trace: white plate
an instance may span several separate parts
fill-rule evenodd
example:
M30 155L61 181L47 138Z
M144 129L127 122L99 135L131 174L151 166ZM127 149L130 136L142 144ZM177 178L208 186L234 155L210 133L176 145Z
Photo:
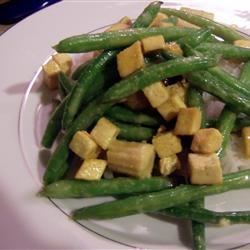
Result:
M186 249L188 245L187 228L187 224L182 222L179 228L171 221L167 222L143 215L133 216L109 221L95 222L97 221L83 222L84 228L71 221L48 200L34 196L41 186L41 158L39 154L39 144L36 131L42 122L38 116L41 100L44 95L39 82L32 80L36 75L40 66L53 52L50 46L67 36L91 31L117 21L122 16L127 15L133 18L140 13L147 3L142 1L135 2L129 1L63 1L31 16L16 25L0 37L1 72L0 77L1 146L0 195L1 199L0 228L0 248L31 249L126 249L130 246L139 248L156 249ZM239 0L232 3L223 4L216 1L186 1L172 1L167 4L173 7L179 7L181 2L187 6L213 11L216 15L217 20L228 24L237 23L241 30L250 33L249 6L248 1ZM221 229L208 227L207 234L209 249L227 249L249 243L250 226L234 226ZM248 190L244 191L232 192L222 196L215 196L207 202L208 207L218 210L235 209L249 209ZM53 201L65 212L72 208L81 205L71 200L63 201ZM90 201L84 201L85 205Z

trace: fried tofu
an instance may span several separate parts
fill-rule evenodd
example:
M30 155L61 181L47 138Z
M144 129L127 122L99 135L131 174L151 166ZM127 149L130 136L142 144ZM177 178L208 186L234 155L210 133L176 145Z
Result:
M222 143L223 137L219 130L214 128L204 128L206 129L201 129L197 131L194 135L191 146L191 150L194 152L199 153L205 153L209 154L210 153L214 153L220 149Z
M75 176L76 179L93 180L100 180L105 170L107 165L107 161L100 159L88 159L86 160L85 160L77 172Z
M166 88L162 82L156 82L151 85L143 89L143 92L145 96L146 96L152 107L156 108L157 107L164 103L169 97L169 92L167 88Z
M176 117L181 109L184 108L186 108L186 105L181 97L177 95L173 95L175 96L170 96L170 98L168 98L166 102L165 102L156 108L161 115L166 121L169 121Z
M84 159L93 159L97 158L101 151L101 149L93 139L87 131L80 131L76 132L71 141L69 145L69 148L77 155L81 158Z
M220 184L223 182L223 178L221 166L219 158L216 154L195 154L191 153L188 155L188 159L190 174L190 180L191 184L196 184L200 185L205 184Z
M202 116L201 112L199 108L191 107L193 108L184 108L179 111L177 118L176 124L174 129L174 133L177 135L193 135L199 130L201 126L201 122Z
M180 138L179 138L171 132L165 132L167 133L162 133L155 136L153 138L152 142L154 146L156 152L159 157L162 158L168 157L178 153L182 151L182 147Z
M92 130L90 134L95 141L101 148L105 150L108 149L109 146L112 141L115 140L120 131L119 127L118 127L107 119L108 118L102 117L103 118L99 119L96 125Z
M163 36L161 35L155 35L157 36L152 36L144 38L141 40L143 51L144 53L148 53L154 51L162 49L165 47L165 41Z
M117 56L117 63L118 71L121 77L123 77L123 78L131 74L144 66L144 59L141 46L141 43L142 42L138 41L136 42L127 48L121 51Z

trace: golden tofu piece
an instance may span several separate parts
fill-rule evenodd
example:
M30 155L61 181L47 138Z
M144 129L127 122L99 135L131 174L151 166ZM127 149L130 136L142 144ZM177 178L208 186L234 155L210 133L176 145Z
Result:
M159 163L160 167L160 172L163 176L167 176L174 172L176 169L180 169L180 162L176 154L160 159Z
M242 39L234 41L234 45L240 47L246 48L250 48L250 40L245 39Z
M169 52L175 55L182 56L183 54L183 52L180 46L175 42L169 42L165 44L164 49Z
M128 96L125 102L126 105L132 109L137 110L142 110L150 107L150 104L145 96L142 91L139 91L134 94L130 96Z
M166 132L168 133L162 133L157 135L153 137L152 143L154 147L156 152L160 158L163 158L171 156L178 153L182 151L182 147L180 138L179 138L171 132Z
M163 36L161 35L155 35L157 36L152 36L144 38L141 41L143 49L143 52L146 53L151 52L157 50L163 49L165 46L165 41Z
M163 20L168 18L168 17L167 15L160 12L158 13L157 14L153 21L151 22L150 27L159 27L159 25Z
M166 121L170 121L171 120L177 116L181 108L186 108L186 106L182 98L177 95L173 95L175 96L172 96L165 102L158 107L157 108L158 111L161 115Z
M190 28L199 29L200 27L186 21L180 18L176 19L178 20L176 26L179 27L186 28Z
M194 152L199 153L214 153L220 149L222 143L223 137L219 130L214 128L204 128L206 129L201 129L197 131L194 135L191 146L191 150Z
M77 132L76 132L71 141L69 145L69 148L77 155L81 158L84 159L93 159L97 158L101 151L101 149L91 137L88 132L84 131L79 131Z
M244 127L242 130L243 143L244 147L245 156L248 158L250 158L250 127Z
M169 92L170 97L175 95L180 97L183 102L185 102L187 90L187 88L180 82L173 84L167 86L167 88Z
M181 7L180 10L183 11L187 12L188 13L196 15L212 20L214 20L214 13L201 10L184 7Z
M58 64L62 72L63 72L68 75L69 75L71 71L72 65L73 64L72 61L71 57L67 54L63 53L58 53L52 56L52 57L54 61Z
M117 61L118 71L121 77L125 77L136 71L144 66L144 59L141 46L141 42L139 41L137 41L129 47L121 51L117 56Z
M152 144L144 143L131 142L116 140L111 143L108 151L107 152L107 159L109 168L115 172L117 172L125 174L139 178L143 178L150 177L154 165L155 153L154 148Z
M100 180L105 170L107 165L107 161L100 159L88 159L86 160L85 160L77 172L75 176L76 179L93 180Z
M190 153L188 156L188 160L190 172L190 182L193 184L200 184L198 185L207 184L221 184L223 181L222 171L220 161L217 155L215 154L196 154Z
M90 134L91 136L100 147L105 150L107 149L112 141L112 140L116 139L116 138L120 131L119 127L118 127L104 117L100 118L102 119L99 119L96 125L92 130Z
M124 17L120 19L118 23L121 23L126 24L130 26L131 26L132 22L130 18L128 16L124 16Z
M127 29L131 26L125 23L116 23L112 25L106 30L104 31L107 32L121 30Z
M57 88L58 86L58 75L61 70L59 66L55 61L51 59L44 65L43 65L44 81L48 88L52 90Z
M193 135L200 129L201 125L201 121L202 117L200 109L195 107L190 107L192 108L184 108L179 111L175 127L174 132L177 135Z
M157 27L172 27L175 25L173 23L169 22L162 21L158 23L160 24L157 25Z
M164 103L169 97L169 92L167 88L166 88L162 82L156 82L151 85L143 89L143 92L145 96L146 96L152 107L156 108L157 107Z

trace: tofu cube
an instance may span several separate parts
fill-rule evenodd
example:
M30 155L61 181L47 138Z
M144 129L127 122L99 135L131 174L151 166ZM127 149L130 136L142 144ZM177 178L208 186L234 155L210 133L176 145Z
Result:
M76 179L93 180L100 180L105 170L107 165L107 161L100 159L88 159L86 160L85 160L77 172L75 176Z
M177 135L193 135L200 129L201 125L201 121L202 117L201 112L199 108L191 107L193 108L184 108L179 111L176 123L174 130L174 133Z
M165 41L163 36L161 35L155 35L157 36L152 36L144 38L141 41L143 49L143 52L146 53L151 52L157 50L163 49L165 46Z
M104 31L107 32L121 30L127 29L131 26L125 23L116 23L112 25L106 30Z
M219 130L214 128L204 128L206 129L201 129L197 131L194 135L191 146L191 150L194 152L199 153L205 153L209 154L210 153L214 153L220 149L222 143L223 137Z
M169 22L162 21L158 23L160 24L157 25L157 27L172 27L175 25L173 23Z
M159 25L163 20L168 18L168 16L160 12L158 12L156 16L153 20L150 25L150 27L159 27Z
M71 141L69 145L69 148L77 155L81 158L84 159L93 159L97 158L101 151L101 149L91 137L88 132L84 131L79 131L77 132L76 132Z
M197 15L211 20L214 20L214 13L201 10L184 7L181 7L180 10L183 11L187 12L191 14Z
M117 63L118 71L121 77L125 77L136 71L144 66L144 59L141 46L141 42L139 41L137 41L129 47L121 51L117 56Z
M112 140L116 139L116 138L120 131L119 127L118 127L104 117L100 118L102 119L99 119L96 125L92 130L90 134L91 136L100 147L105 150L107 149L112 141Z
M160 159L159 163L160 167L160 172L163 176L167 176L169 175L177 169L181 168L180 167L180 162L176 154Z
M111 143L108 151L107 152L107 156L108 166L112 171L125 174L139 178L143 178L150 177L154 165L155 153L153 145L146 143L128 142L126 141L116 140Z
M190 174L190 181L192 184L196 184L200 185L205 184L221 184L223 181L222 171L219 158L216 154L195 154L191 153L188 155L188 159Z
M182 147L180 138L179 138L171 132L169 132L165 133L159 134L153 137L152 143L158 156L161 158L169 157L182 151Z
M186 88L181 82L177 82L179 83L172 84L168 86L167 87L167 88L169 92L170 97L176 95L180 97L183 102L185 102L187 90L187 86Z
M181 97L177 96L179 95L175 95L173 96L172 96L165 102L158 107L157 108L158 111L161 115L166 121L170 121L171 120L177 116L179 112L182 108L186 108L186 106L184 102Z
M71 57L67 54L61 53L59 53L52 56L52 57L54 61L58 64L62 72L63 72L68 75L69 75L71 71L72 65L73 64L72 61Z
M124 17L120 19L118 23L121 23L126 24L130 26L131 26L132 22L130 18L128 16L124 16Z
M184 28L188 28L199 29L199 26L195 25L184 20L180 18L179 19L178 17L176 26L179 27Z
M242 40L238 40L234 41L234 45L240 47L246 48L250 48L250 40L244 39L240 39Z
M245 156L248 158L250 158L250 127L244 127L242 130L243 143L244 147Z
M57 88L58 86L58 75L61 70L59 66L55 61L51 59L44 65L43 65L44 81L48 88L52 90Z
M144 95L146 96L152 107L156 108L157 107L164 103L169 97L169 92L167 88L166 88L162 82L157 82L143 89Z
M175 42L169 42L165 44L164 49L165 50L173 54L178 56L182 56L183 54L183 52L180 46Z

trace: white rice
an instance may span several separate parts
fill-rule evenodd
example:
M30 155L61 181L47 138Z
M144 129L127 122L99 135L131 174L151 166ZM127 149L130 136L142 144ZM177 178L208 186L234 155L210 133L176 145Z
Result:
M245 158L243 150L243 143L242 139L243 138L238 135L234 134L232 134L230 138L230 141L228 145L226 150L225 155L222 159L221 163L222 163L223 172L225 173L234 172L246 169L250 169L250 159Z

